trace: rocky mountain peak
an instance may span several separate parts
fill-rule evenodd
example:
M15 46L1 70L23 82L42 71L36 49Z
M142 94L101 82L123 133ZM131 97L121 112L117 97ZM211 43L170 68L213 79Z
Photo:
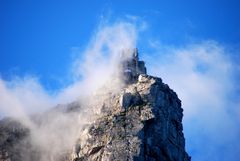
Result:
M191 160L185 150L185 139L184 139L182 123L183 111L181 107L181 102L178 98L176 93L163 83L161 79L143 74L139 74L137 81L126 86L120 93L110 97L109 100L110 104L104 103L101 116L92 124L87 128L76 144L76 148L73 159L75 161L97 161L118 160L129 161L133 160L140 161L188 161ZM80 140L85 137L84 141Z
M115 93L110 92L95 96L87 102L90 103L95 100L100 99L101 101L91 105L94 112L98 110L99 112L92 114L94 119L80 127L82 128L78 131L73 147L61 152L59 155L51 155L42 157L43 154L35 149L31 150L31 143L24 140L31 131L21 126L12 131L10 127L6 126L6 122L0 121L0 136L4 136L0 138L0 161L48 161L46 160L61 161L190 161L191 159L185 150L185 142L182 123L183 114L183 110L181 106L181 102L177 95L168 85L163 83L161 78L159 78L147 75L145 64L143 61L139 61L137 49L130 50L130 57L123 59L120 68L124 79L125 85L119 92ZM66 115L71 112L76 113L84 113L80 110L84 104L76 102L57 109L63 110ZM84 114L80 117L84 118ZM79 124L76 120L75 124ZM27 159L23 155L28 156ZM59 137L59 142L62 140Z

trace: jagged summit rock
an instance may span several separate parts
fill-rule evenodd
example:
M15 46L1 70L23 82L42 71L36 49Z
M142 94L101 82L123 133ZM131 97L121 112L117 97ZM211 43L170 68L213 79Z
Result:
M188 161L191 160L185 150L185 139L184 139L182 123L183 111L181 107L181 102L178 98L176 93L168 87L168 85L164 84L160 78L140 74L136 83L130 84L123 89L122 92L110 98L113 103L110 106L108 112L104 113L92 124L86 129L84 134L82 137L87 138L83 141L79 140L76 146L74 161L109 161L113 160L130 161Z
M122 92L110 96L106 102L112 102L109 104L105 104L102 106L104 109L96 121L84 130L85 131L81 137L85 138L83 142L79 137L73 157L75 161L138 161L189 161L191 160L185 150L185 142L182 124L183 110L181 107L181 102L174 91L169 88L168 85L164 84L160 78L147 75L146 69L144 61L139 61L138 54L138 49L124 51L131 54L130 58L123 60L121 66L123 74L123 78L126 85L121 91Z
M127 54L131 56L126 59L123 59L121 63L121 67L120 67L122 72L123 78L123 79L127 84L136 82L137 79L140 74L147 74L147 72L144 61L139 61L138 52L137 48L133 49L135 50L128 49L123 51L122 56L123 56Z
M130 57L123 59L120 67L125 85L119 92L106 94L102 97L98 95L94 99L104 98L101 102L93 105L93 109L99 109L100 112L97 113L94 120L85 125L77 136L75 143L69 150L56 157L49 157L54 161L143 161L190 161L191 159L185 150L185 142L182 123L183 113L181 106L181 102L176 93L166 84L159 78L147 75L146 68L143 61L139 61L137 49L130 50ZM0 120L0 136L3 135L5 139L0 139L0 161L23 161L21 155L31 154L30 159L25 161L44 161L36 150L29 150L31 143L23 144L24 140L31 131L25 128L16 128L12 131L1 125L4 123ZM66 112L81 112L81 106L76 102L65 106L56 108ZM19 143L24 150L17 149ZM127 51L129 55L129 50Z

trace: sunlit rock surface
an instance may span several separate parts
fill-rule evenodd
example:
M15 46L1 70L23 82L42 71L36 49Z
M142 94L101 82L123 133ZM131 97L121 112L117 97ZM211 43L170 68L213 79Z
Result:
M126 86L120 94L115 95L110 98L114 103L112 107L108 107L109 111L105 112L102 112L101 116L91 125L85 129L85 140L82 142L80 137L77 143L75 151L75 161L87 160L91 161L96 160L102 161L113 160L121 160L125 161L129 160L150 161L188 161L190 158L185 151L185 139L184 139L182 123L183 111L181 107L181 102L174 91L172 90L158 78L146 75L139 75L137 82Z
M160 78L147 75L144 62L138 60L138 53L135 48L132 55L129 59L123 60L119 67L125 84L119 92L108 92L94 97L102 100L100 104L92 104L95 113L93 119L83 126L76 138L75 144L66 151L62 151L57 155L48 154L49 156L32 146L31 141L28 136L32 133L30 130L11 118L0 121L0 161L189 161L191 160L185 150L185 142L182 123L183 113L181 106L181 102L174 91L169 88L168 85L164 84ZM75 102L70 104L57 106L54 110L64 113L82 113L80 104ZM41 125L42 120L46 120L46 116L33 117L34 121ZM74 124L78 124L77 120ZM48 146L55 146L50 144Z

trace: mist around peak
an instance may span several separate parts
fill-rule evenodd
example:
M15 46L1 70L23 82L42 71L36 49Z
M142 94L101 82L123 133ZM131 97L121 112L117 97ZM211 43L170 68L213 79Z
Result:
M71 150L80 134L86 124L90 123L92 115L98 110L93 107L102 103L104 98L95 96L100 93L118 92L122 87L123 83L119 69L120 63L124 60L129 59L132 55L131 50L127 51L124 49L133 49L136 47L137 35L137 30L133 24L126 22L119 22L109 25L105 25L98 28L97 32L93 36L86 48L80 55L80 57L74 60L71 71L74 82L66 87L59 90L59 92L52 94L45 90L36 77L32 76L27 76L22 78L16 77L9 81L1 79L0 82L0 109L1 117L11 117L23 124L23 126L29 129L29 135L26 139L27 142L30 142L31 150L40 152L41 158L43 161L55 158L63 152ZM54 109L59 107L68 108L70 102L77 102L78 112L65 112ZM59 104L61 106L55 106Z

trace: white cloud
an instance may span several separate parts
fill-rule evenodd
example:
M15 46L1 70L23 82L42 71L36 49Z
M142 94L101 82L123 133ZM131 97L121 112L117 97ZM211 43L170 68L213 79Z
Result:
M51 95L43 88L36 77L32 76L28 76L23 78L17 77L9 81L0 80L1 100L0 110L2 114L4 113L8 115L15 115L16 109L20 109L25 113L32 113L46 110L58 103L67 103L75 100L82 96L90 95L99 88L101 87L114 76L119 77L114 73L117 73L120 61L120 56L124 49L131 49L136 46L137 34L137 29L132 23L126 22L120 22L112 24L101 24L85 50L81 53L79 57L74 60L72 68L72 74L76 81L65 88L62 88L58 94ZM124 55L125 57L129 57L131 55ZM10 105L9 102L13 102Z
M28 114L36 112L40 112L45 110L54 105L50 95L47 94L47 93L42 87L39 83L37 79L33 77L28 77L20 78L16 77L10 81L5 81L1 79L0 80L0 93L1 97L0 102L0 110L2 115L12 116L17 117L22 117Z
M107 92L119 89L122 84L119 69L119 64L122 60L130 57L129 53L122 54L124 49L132 49L136 46L137 34L137 30L134 24L127 22L119 22L112 24L101 24L97 31L86 48L77 59L73 62L72 73L76 81L65 88L61 89L58 93L51 95L46 91L35 77L30 77L18 78L8 81L0 79L0 114L3 116L9 116L17 118L19 120L31 130L31 134L30 138L33 146L41 151L42 160L48 160L52 157L58 156L63 151L68 150L73 148L77 138L80 136L79 132L88 121L92 115L92 112L98 111L90 105L97 105L101 104L102 99L98 97L93 99L89 98L92 94L105 85L103 92ZM44 114L43 119L40 124L33 122L30 118L30 114L38 112L43 112L49 110L56 105L60 103L69 103L77 100L81 100L81 112L72 114L73 113L64 113L53 111Z

